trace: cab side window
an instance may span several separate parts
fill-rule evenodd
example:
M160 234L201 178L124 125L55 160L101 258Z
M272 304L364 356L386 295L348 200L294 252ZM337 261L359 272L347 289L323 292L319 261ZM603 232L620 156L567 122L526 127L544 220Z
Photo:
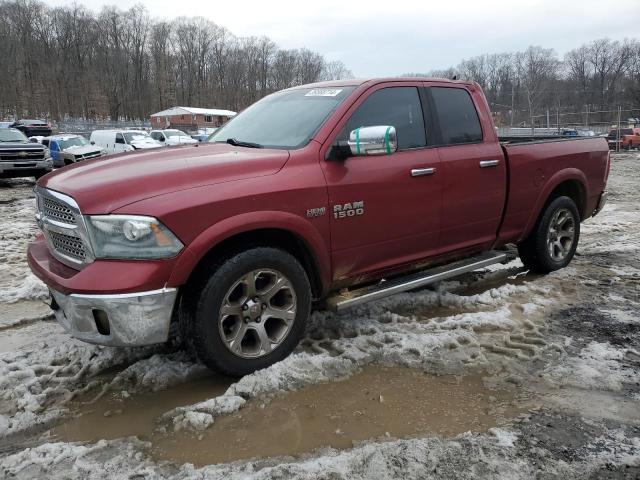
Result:
M125 143L123 135L120 133L118 133L116 134L115 143L119 144L123 144Z
M396 130L399 150L426 147L426 133L419 93L417 87L391 87L378 90L371 94L358 108L353 114L340 134L337 140L342 141L347 140L351 131L360 127L373 126L393 126Z
M470 95L466 90L461 88L441 87L431 87L430 91L434 102L441 131L443 145L449 145L482 142L482 131L478 115Z

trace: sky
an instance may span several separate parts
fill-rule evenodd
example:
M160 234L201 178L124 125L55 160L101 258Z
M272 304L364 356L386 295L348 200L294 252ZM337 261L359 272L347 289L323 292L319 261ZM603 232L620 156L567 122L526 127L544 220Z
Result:
M138 3L143 4L154 18L168 20L181 16L203 16L227 28L237 36L268 36L282 48L308 48L323 54L327 60L341 60L357 77L388 76L442 69L458 64L463 59L483 54L522 50L531 44L553 49L560 55L587 42L604 37L619 40L640 36L640 3L636 0L621 2L606 0L511 0L401 1L391 1L281 0L259 1L237 0L225 1L213 0L45 0L48 6L78 3L98 12L105 5L115 5L124 10Z

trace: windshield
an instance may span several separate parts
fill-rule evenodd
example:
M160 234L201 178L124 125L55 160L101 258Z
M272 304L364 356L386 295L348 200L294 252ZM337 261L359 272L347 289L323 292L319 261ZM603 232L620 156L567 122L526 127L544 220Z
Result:
M127 143L132 143L130 142L144 140L148 138L148 134L145 132L123 132L123 135Z
M73 147L79 147L89 145L89 142L83 137L75 137L59 140L59 144L62 151L63 150Z
M24 134L18 130L12 129L0 129L0 142L27 142L28 140Z
M307 144L325 120L346 97L353 91L354 86L334 88L311 88L283 91L270 95L255 103L236 116L225 125L219 129L209 138L209 142L225 142L229 139L271 148L292 149L301 147Z
M184 137L188 136L187 134L181 131L177 130L165 130L164 133L166 137Z

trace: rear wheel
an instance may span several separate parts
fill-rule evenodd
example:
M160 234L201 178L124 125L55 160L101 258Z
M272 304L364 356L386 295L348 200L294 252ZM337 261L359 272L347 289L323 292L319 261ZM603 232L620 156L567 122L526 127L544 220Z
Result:
M529 237L518 245L518 252L523 263L529 270L539 273L547 273L567 266L573 258L578 244L580 229L580 215L574 202L570 197L562 196L554 199L548 204L539 219Z
M202 278L194 295L195 305L191 306L192 314L189 340L201 360L210 368L226 375L241 376L266 367L287 357L298 343L304 332L310 311L311 301L311 289L305 270L295 258L285 251L268 247L258 247L239 253L211 269Z

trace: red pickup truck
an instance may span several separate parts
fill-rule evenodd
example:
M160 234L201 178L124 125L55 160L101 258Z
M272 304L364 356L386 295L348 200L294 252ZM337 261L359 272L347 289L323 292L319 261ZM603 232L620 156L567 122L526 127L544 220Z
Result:
M342 309L511 259L514 243L526 268L544 273L567 266L576 251L581 223L603 207L610 160L606 139L593 137L500 143L484 95L476 83L422 78L397 78L328 82L297 87L271 94L243 111L202 144L125 154L67 167L39 179L36 189L38 222L43 232L27 248L30 267L50 288L56 318L72 335L87 342L117 346L153 344L167 341L173 326L207 366L230 375L243 375L285 358L301 339L312 307Z

